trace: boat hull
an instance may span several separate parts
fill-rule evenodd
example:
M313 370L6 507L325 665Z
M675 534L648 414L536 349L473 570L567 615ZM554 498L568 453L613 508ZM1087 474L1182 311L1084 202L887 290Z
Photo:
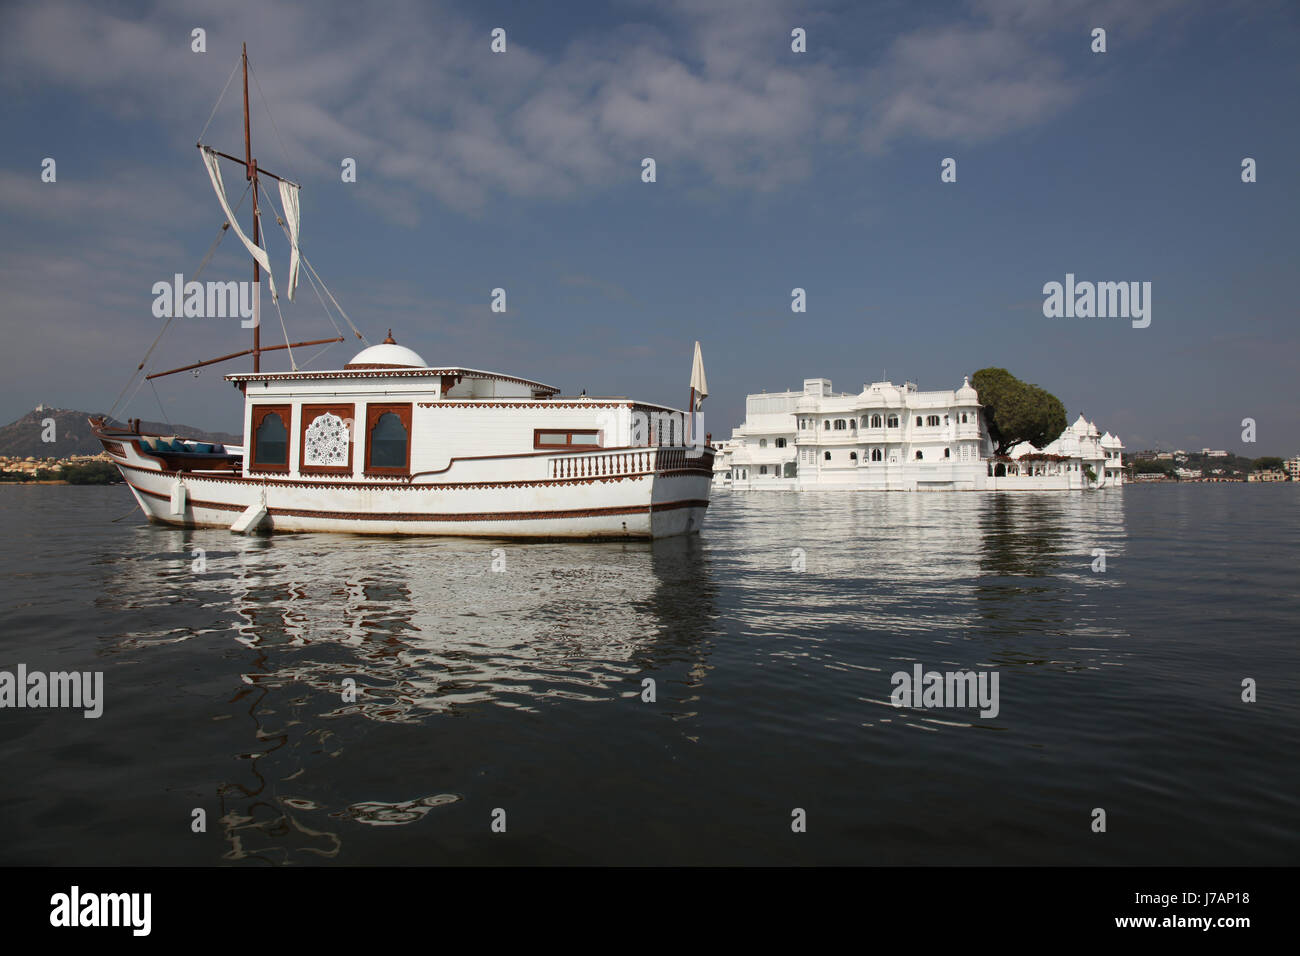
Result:
M491 468L497 479L466 482L332 481L209 473L167 468L118 436L105 436L104 442L145 515L154 522L183 527L231 528L246 512L252 520L247 530L265 531L547 539L650 539L699 532L709 503L712 462L708 453L690 459L687 448L653 448L595 455L555 456L542 474L575 474L571 477L510 479L511 472L538 470L536 455L494 459ZM621 472L607 462L616 458L627 465Z

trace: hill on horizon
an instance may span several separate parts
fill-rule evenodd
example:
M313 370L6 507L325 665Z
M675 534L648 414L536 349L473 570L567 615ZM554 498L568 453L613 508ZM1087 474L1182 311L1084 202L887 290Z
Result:
M40 406L14 422L0 428L0 455L9 457L62 458L78 455L94 455L103 451L101 444L93 435L88 421L92 413L82 411ZM170 425L165 423L142 421L141 430L172 434L180 433L199 440L242 445L242 437L234 434L208 431L181 424ZM53 418L55 442L45 442L42 436L46 431L45 420ZM121 427L124 423L109 418L109 424Z

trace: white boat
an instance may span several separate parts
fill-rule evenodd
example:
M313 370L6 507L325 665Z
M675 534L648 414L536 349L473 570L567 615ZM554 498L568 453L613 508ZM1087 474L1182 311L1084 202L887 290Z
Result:
M223 446L174 435L142 433L138 419L113 428L105 417L90 424L148 518L164 524L249 531L313 531L383 534L423 534L509 538L658 538L700 531L709 502L714 453L694 419L707 390L697 341L688 411L619 397L566 396L538 381L482 370L431 364L389 336L336 370L262 372L261 353L292 348L345 340L334 338L262 347L256 322L252 350L146 376L153 379L251 353L255 371L224 376L244 393L244 447ZM199 144L228 223L253 256L255 284L264 270L276 297L267 255L259 243L258 177L278 179L291 249L289 297L299 265L296 185L257 166L248 144L247 55L243 54L246 156L241 160ZM245 167L254 198L252 240L238 230L215 165L220 158Z

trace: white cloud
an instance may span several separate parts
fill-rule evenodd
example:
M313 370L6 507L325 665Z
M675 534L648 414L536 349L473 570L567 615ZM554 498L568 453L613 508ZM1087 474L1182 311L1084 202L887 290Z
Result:
M413 224L420 194L467 212L494 197L553 198L638 179L642 155L655 156L662 175L766 191L813 175L818 145L858 130L862 145L874 152L910 136L976 143L1051 117L1079 94L1063 66L1034 40L1044 32L1071 26L1093 6L980 0L942 22L900 34L877 65L855 65L843 58L853 41L830 34L825 55L794 55L788 47L791 24L826 20L824 13L784 3L678 1L665 7L631 5L623 28L574 35L562 51L543 53L524 31L512 31L507 54L490 53L488 25L442 3L331 10L270 0L157 5L144 15L118 13L78 0L11 7L0 44L11 86L69 87L117 114L158 117L181 146L198 128L239 53L235 38L248 36L254 70L255 152L270 169L289 162L287 175L333 179L343 156L356 158L361 178L374 187L361 196L394 221ZM235 82L207 137L237 153L239 98ZM1144 25L1168 6L1159 0L1139 16L1119 2L1102 4L1112 22ZM194 23L206 26L210 53L191 53L188 34ZM277 130L268 130L257 83L273 107Z

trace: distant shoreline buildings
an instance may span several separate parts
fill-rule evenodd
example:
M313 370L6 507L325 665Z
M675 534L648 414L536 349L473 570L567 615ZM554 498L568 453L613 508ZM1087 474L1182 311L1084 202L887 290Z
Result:
M0 474L5 474L34 477L42 473L57 476L70 466L81 466L93 462L111 462L111 458L103 452L93 455L76 455L59 458L50 457L38 458L31 456L24 457L8 456L0 456Z
M1066 490L1123 485L1122 441L1109 433L1102 434L1082 416L1042 450L1024 442L1011 448L1006 456L995 456L977 393L967 380L956 390L922 391L913 383L874 382L857 393L835 393L828 378L805 379L802 391L748 394L745 420L727 440L715 443L714 485L739 490L795 490L818 489L909 491Z

